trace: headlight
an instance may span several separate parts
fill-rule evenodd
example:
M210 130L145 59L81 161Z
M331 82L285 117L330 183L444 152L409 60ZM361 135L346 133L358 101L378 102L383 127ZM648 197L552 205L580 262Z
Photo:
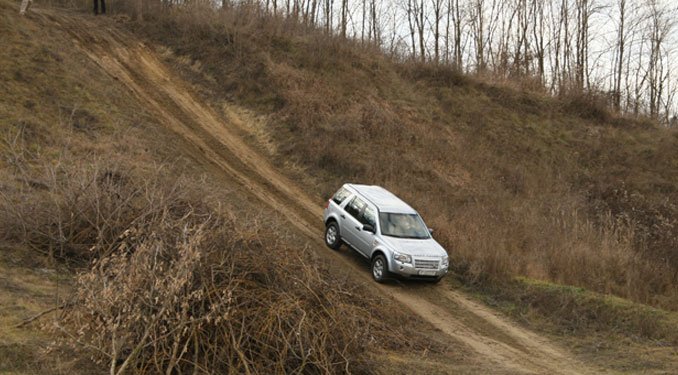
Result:
M442 259L442 264L443 268L447 268L449 265L449 258L448 256L444 256Z
M394 259L400 262L405 263L412 263L412 259L410 255L402 254L395 252L393 254Z

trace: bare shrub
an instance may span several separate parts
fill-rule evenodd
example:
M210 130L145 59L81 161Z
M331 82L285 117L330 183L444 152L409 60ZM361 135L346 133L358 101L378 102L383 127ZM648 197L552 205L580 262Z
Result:
M561 98L563 102L563 109L565 112L573 114L582 118L596 121L602 123L608 123L612 120L610 106L608 102L609 98L600 93L594 92L588 92L584 93L577 90L573 90L562 94Z
M62 160L55 165L49 163L29 168L24 183L0 196L0 210L5 213L0 219L0 237L7 241L27 245L40 252L59 259L85 263L91 258L105 255L112 251L119 241L119 234L137 222L154 221L163 213L163 209L172 201L176 210L183 206L178 202L186 201L187 190L182 187L187 184L183 178L173 179L165 173L160 165L149 171L136 171L119 162L96 159L88 161ZM139 178L136 173L148 174L145 179ZM179 210L175 215L182 215Z
M170 205L160 210L159 220L138 222L127 228L111 254L93 262L89 270L78 278L76 295L59 326L66 335L66 341L89 352L94 359L107 364L112 375L127 371L161 373L288 373L292 372L325 373L356 371L362 365L360 357L378 334L373 332L372 313L374 306L355 289L333 279L308 256L265 237L270 228L238 228L233 218L226 219L192 209L181 217L172 214L174 207Z

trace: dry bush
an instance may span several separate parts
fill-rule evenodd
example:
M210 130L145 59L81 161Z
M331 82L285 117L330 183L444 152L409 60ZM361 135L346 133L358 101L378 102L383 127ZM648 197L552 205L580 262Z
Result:
M56 349L78 350L115 374L126 373L334 373L371 371L367 355L375 348L396 349L404 347L430 350L429 340L415 332L403 332L401 325L408 320L398 311L387 311L386 303L325 269L306 246L290 247L290 236L270 218L237 214L220 208L205 181L175 177L165 165L138 171L122 161L75 161L62 159L58 166L43 165L18 158L17 169L25 170L31 184L6 169L0 171L14 177L16 184L3 188L0 204L5 215L0 216L3 239L19 246L26 245L85 270L75 279L74 293L63 309L61 318L46 327L62 336Z
M403 74L414 80L427 82L431 84L443 86L459 86L468 84L470 81L469 77L464 74L464 72L449 66L424 63L417 61L413 61L399 66Z
M40 252L59 259L78 262L86 262L93 257L103 256L111 252L119 241L118 236L136 222L154 220L171 201L178 208L178 202L186 199L185 180L174 180L164 172L162 166L157 166L155 170L144 171L148 178L139 178L135 173L140 173L119 162L99 159L87 161L62 160L55 165L49 163L23 167L22 180L16 187L0 195L0 210L5 213L0 219L0 237L9 242L27 245Z
M360 358L380 334L375 329L372 316L374 306L355 289L330 277L311 257L272 240L271 228L256 226L239 228L234 218L225 219L195 209L180 217L171 213L173 207L168 206L158 221L137 223L128 229L113 253L92 263L91 269L78 277L76 294L60 325L69 342L86 350L95 359L108 365L112 374L128 371L143 373L330 373L364 370Z
M563 103L562 107L565 112L586 119L592 120L601 123L610 123L612 119L609 101L610 99L603 94L594 91L590 92L583 92L576 90L571 90L559 95Z
M285 229L276 226L271 218L243 216L220 208L205 181L175 176L165 165L142 169L133 168L123 160L73 160L63 157L54 165L4 150L13 167L0 170L14 182L2 188L0 227L3 240L20 246L25 245L83 269L74 285L75 294L64 307L61 318L46 326L61 335L59 349L69 346L109 369L112 374L127 373L327 373L371 371L367 354L374 348L429 348L427 340L412 332L401 332L400 324L407 320L398 312L387 312L384 302L324 269L305 246L291 247ZM412 339L403 344L403 335Z
M634 246L637 234L634 226L610 216L595 225L585 214L578 213L576 203L564 201L544 202L527 206L513 205L514 212L505 216L498 215L497 207L477 207L458 216L444 229L437 233L437 238L454 249L451 263L459 274L471 285L487 281L497 282L518 275L588 288L597 292L613 294L644 303L671 309L675 308L678 298L675 288L673 268L668 264L638 252Z
M626 223L634 227L634 245L645 257L665 260L666 264L676 270L674 274L674 281L678 284L678 252L674 251L678 248L678 205L668 198L655 203L645 195L638 191L623 184L620 186L608 187L597 192L591 196L592 205L596 212L607 212L618 221ZM670 196L672 192L668 190L666 194Z

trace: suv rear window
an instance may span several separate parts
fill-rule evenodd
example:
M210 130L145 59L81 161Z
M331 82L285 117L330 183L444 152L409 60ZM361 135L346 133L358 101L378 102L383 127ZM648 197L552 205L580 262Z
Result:
M354 217L355 218L360 221L361 218L360 215L362 211L366 205L363 201L356 196L348 203L345 209L347 213Z
M349 191L342 187L335 193L332 199L336 204L340 205L345 199L349 197L351 193Z

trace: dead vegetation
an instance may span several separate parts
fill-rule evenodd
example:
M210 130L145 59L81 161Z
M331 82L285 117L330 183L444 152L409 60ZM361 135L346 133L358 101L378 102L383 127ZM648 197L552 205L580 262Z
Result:
M74 295L66 300L59 319L46 321L45 325L74 350L89 356L115 374L133 372L312 373L364 372L370 369L367 353L376 348L393 349L401 345L424 349L429 347L417 334L407 333L413 339L404 345L394 338L406 334L388 324L399 319L400 313L392 311L387 315L381 302L325 269L304 247L290 247L284 228L265 218L243 217L222 207L210 196L208 183L174 175L166 165L144 170L142 176L127 164L113 164L99 160L64 160L57 166L26 163L16 154L19 188L3 192L0 206L3 213L0 235L4 243L30 247L38 252L81 269L74 286Z
M406 347L427 350L432 346L418 333L404 331L397 323L405 320L398 311L386 312L386 304L324 268L303 245L291 247L285 229L270 218L246 215L221 206L206 180L178 176L170 165L134 165L122 158L85 158L59 157L57 163L43 161L39 156L23 153L23 135L8 132L2 156L14 167L2 170L13 184L4 188L0 196L0 238L5 245L30 248L35 252L80 270L73 286L74 294L41 316L45 327L59 337L57 351L67 348L88 357L113 374L175 372L213 373L318 373L369 372L372 365L368 352ZM42 318L57 311L59 319ZM403 334L411 338L406 344L399 339Z
M355 42L299 26L237 6L214 13L194 5L158 13L152 20L135 25L143 34L171 48L167 58L180 67L200 65L200 69L183 69L185 76L209 88L212 96L204 98L218 106L221 101L235 101L268 115L268 136L276 142L274 159L293 173L304 170L303 182L322 196L328 196L344 181L383 185L412 203L436 229L436 238L450 249L456 273L469 284L501 281L519 275L580 286L664 308L677 309L678 266L670 255L675 246L678 211L671 203L678 191L675 165L678 145L674 132L650 126L647 122L624 119L610 113L600 98L569 94L561 99L513 85L497 86L433 64L397 62ZM643 208L619 199L613 192L623 190L642 201Z
M377 298L325 268L310 255L303 242L289 233L274 214L259 215L260 208L230 190L228 183L217 186L178 154L173 144L133 98L78 53L63 54L64 65L84 67L78 78L60 64L18 64L33 54L33 49L46 50L52 39L72 40L47 28L38 28L31 45L11 55L0 51L2 77L11 77L15 69L41 82L25 94L7 95L7 105L0 108L6 116L0 136L0 247L28 254L40 267L57 264L75 273L74 294L65 300L63 295L41 310L31 309L22 328L13 323L12 335L33 335L31 328L40 322L60 339L49 353L51 360L42 359L40 339L0 348L7 357L17 360L8 369L17 371L38 368L47 373L77 371L73 354L96 361L110 373L188 372L199 373L316 373L371 372L375 363L371 354L383 350L439 351L435 343L413 328L421 323L393 308L391 302ZM52 87L79 87L57 101L40 100ZM2 30L7 40L21 39L22 24ZM36 13L30 18L9 17L10 22L39 23L44 16ZM9 78L7 89L19 90L25 84ZM98 96L106 94L112 99L103 103ZM28 96L35 104L21 106ZM9 2L2 1L0 7L10 9ZM83 372L94 371L90 365Z
M215 213L179 205L168 205L156 221L138 223L122 233L120 242L110 256L96 260L88 271L78 278L74 306L58 324L69 342L83 348L116 374L131 370L143 373L195 372L200 373L328 373L365 371L362 353L383 337L383 327L376 327L372 315L375 307L351 286L333 280L307 256L280 243L263 239L271 237L271 229L250 224L248 228L237 228L234 218L217 218Z
M675 237L675 167L676 135L649 127L626 127L624 118L608 121L593 110L587 115L573 111L580 108L534 95L490 86L442 68L395 63L343 40L300 29L289 21L260 18L256 13L234 8L220 14L189 12L178 6L173 13L161 13L141 24L129 25L172 48L167 57L178 65L191 64L183 73L212 90L210 101L235 101L267 115L269 134L276 144L274 157L282 167L301 166L305 174L301 182L318 194L327 196L345 181L382 184L411 202L436 229L436 238L450 249L457 276L469 285L500 285L517 274L581 286L672 309L676 309L676 268L663 257ZM69 342L113 370L202 372L210 360L226 372L332 371L369 371L371 365L359 354L374 345L398 345L387 330L364 316L382 311L349 284L330 279L297 250L269 236L275 231L266 218L248 218L244 227L205 199L204 186L196 189L194 175L182 180L151 165L142 170L121 162L98 158L60 160L52 149L41 151L42 163L24 151L61 139L62 134L39 133L23 146L17 132L9 132L3 146L2 211L0 230L5 241L26 246L85 268L78 281L81 288L56 330ZM105 124L107 119L90 109L94 117L82 116L81 129L98 117ZM292 274L282 266L304 264L304 272ZM215 290L239 287L231 300ZM632 200L609 193L622 185ZM107 155L110 149L93 146L99 139L86 147ZM566 301L571 317L582 311ZM342 329L334 340L333 318ZM283 256L270 263L272 249ZM646 219L639 216L638 203L643 205ZM216 320L227 314L240 320ZM399 322L395 312L387 320Z

